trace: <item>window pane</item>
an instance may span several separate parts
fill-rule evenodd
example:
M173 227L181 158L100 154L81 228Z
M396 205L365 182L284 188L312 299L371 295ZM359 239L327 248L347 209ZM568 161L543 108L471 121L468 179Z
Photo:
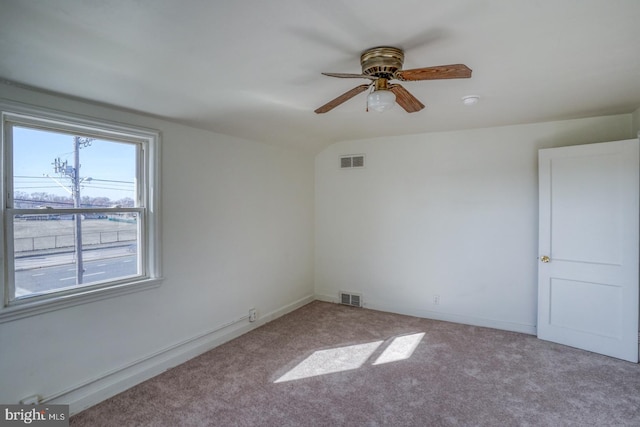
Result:
M53 131L13 126L13 190L14 208L71 208L75 207L92 208L99 208L116 206L133 207L136 199L136 180L137 144L84 137Z
M15 298L20 298L96 284L100 282L117 280L123 278L142 275L139 248L139 221L136 213L93 213L79 216L81 221L76 221L76 215L44 214L16 215L13 219L14 241ZM80 241L82 250L76 250Z

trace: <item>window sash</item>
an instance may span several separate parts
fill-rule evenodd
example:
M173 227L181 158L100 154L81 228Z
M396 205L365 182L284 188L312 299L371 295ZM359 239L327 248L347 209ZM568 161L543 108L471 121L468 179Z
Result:
M38 208L31 209L17 208L6 208L7 215L36 214L71 214L94 213L142 213L147 209L143 207L132 207L102 208L90 208L82 207L80 208L48 208L44 209Z
M146 208L110 208L106 209L90 208L64 209L7 209L6 214L6 239L7 255L6 259L7 283L5 301L5 305L14 305L26 300L41 300L49 298L53 295L68 295L85 288L92 289L109 286L116 283L122 283L133 280L147 279L151 278L147 262L149 250L146 241ZM16 295L16 259L14 225L14 220L17 215L72 215L99 214L117 214L136 213L138 222L136 228L137 260L137 274L121 278L109 279L101 283L94 282L79 285L74 289L66 291L56 290L42 294L33 294L20 297ZM83 239L93 232L83 230Z
M44 109L4 100L0 100L2 146L0 151L3 180L0 187L1 221L4 226L0 228L1 245L0 250L4 262L0 262L0 278L4 283L0 287L3 303L0 309L0 323L48 311L159 286L161 280L160 223L159 213L160 201L160 135L157 131ZM137 243L139 275L79 286L71 290L57 291L20 298L15 298L15 262L13 221L16 215L45 214L136 213L139 221ZM137 156L134 207L81 207L34 209L14 208L13 193L13 130L16 126L118 142L135 144Z

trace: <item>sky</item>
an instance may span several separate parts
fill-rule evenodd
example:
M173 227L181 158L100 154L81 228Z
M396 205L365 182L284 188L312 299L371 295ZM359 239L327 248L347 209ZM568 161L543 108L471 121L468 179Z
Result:
M69 177L55 171L53 163L57 157L62 162L67 161L67 166L74 167L74 135L16 126L13 129L13 160L14 192L23 191L27 193L42 192L71 197L70 190L73 184ZM136 172L136 144L98 139L91 141L91 145L80 149L80 177L83 182L80 193L81 196L99 197L107 197L113 201L127 197L134 198L134 183Z

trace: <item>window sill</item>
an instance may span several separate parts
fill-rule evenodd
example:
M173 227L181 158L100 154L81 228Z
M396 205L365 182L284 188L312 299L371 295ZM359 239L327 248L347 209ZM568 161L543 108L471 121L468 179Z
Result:
M28 317L96 301L155 288L159 287L163 278L152 278L94 289L88 289L84 292L78 292L73 294L56 296L42 300L27 302L23 302L13 305L5 307L0 310L0 324Z

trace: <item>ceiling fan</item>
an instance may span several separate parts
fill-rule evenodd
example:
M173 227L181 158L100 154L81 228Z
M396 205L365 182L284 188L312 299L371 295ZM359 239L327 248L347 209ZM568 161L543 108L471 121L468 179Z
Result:
M367 109L373 109L377 111L383 111L391 107L396 102L409 113L417 112L424 108L423 104L403 87L399 84L388 83L390 80L411 81L465 78L470 78L472 70L463 64L444 65L406 70L402 70L404 59L404 53L402 49L384 46L369 49L363 52L360 59L363 74L333 73L321 73L324 75L341 78L364 78L373 81L368 84L362 84L346 92L315 110L319 114L325 113L370 88L373 89L367 98Z

